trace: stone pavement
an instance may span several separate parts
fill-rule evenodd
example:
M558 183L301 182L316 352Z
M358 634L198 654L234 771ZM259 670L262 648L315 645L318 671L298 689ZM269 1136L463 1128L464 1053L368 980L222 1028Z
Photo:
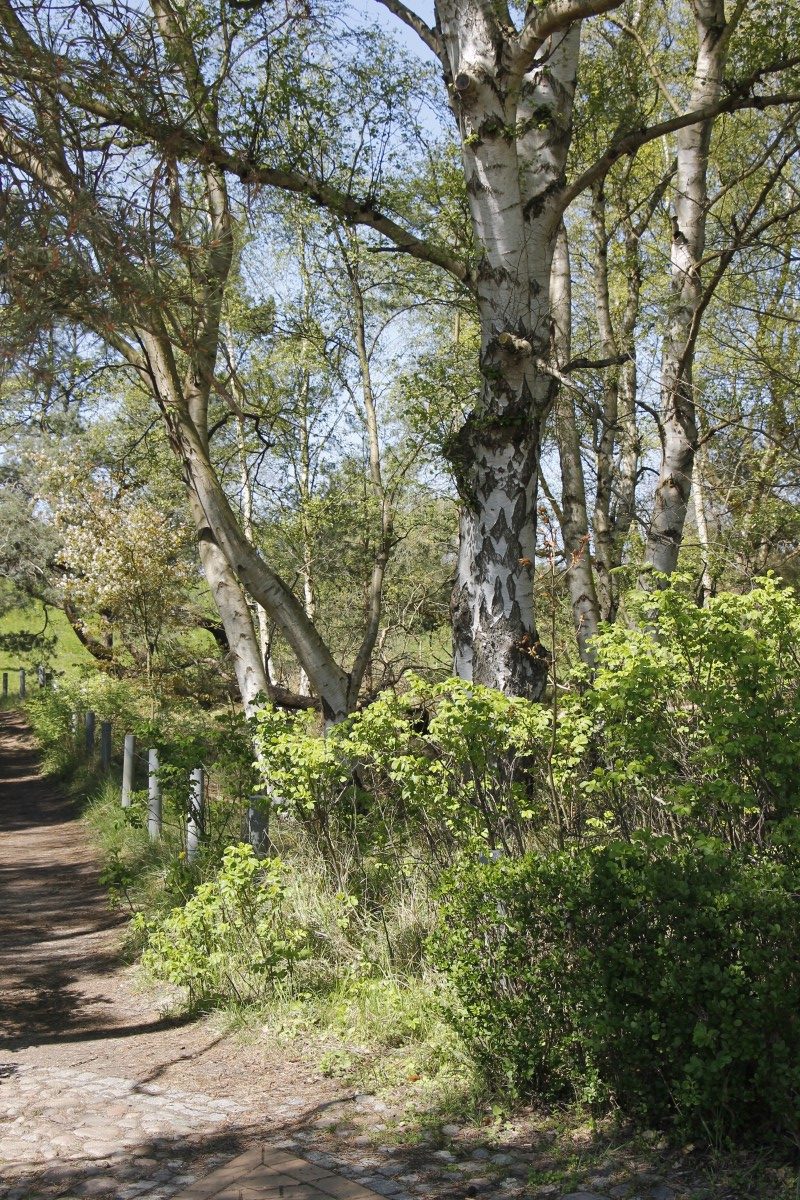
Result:
M286 1151L265 1145L252 1149L238 1156L180 1194L176 1200L271 1200L283 1197L287 1200L377 1200L376 1193L357 1182L345 1179L321 1166L317 1166Z

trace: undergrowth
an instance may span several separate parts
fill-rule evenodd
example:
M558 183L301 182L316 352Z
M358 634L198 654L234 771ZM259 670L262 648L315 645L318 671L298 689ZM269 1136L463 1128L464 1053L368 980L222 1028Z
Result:
M792 1136L800 1103L794 1027L784 999L795 994L796 866L800 852L800 673L796 656L800 608L791 591L767 579L747 596L719 596L701 610L681 585L630 602L641 627L609 627L594 641L599 664L592 680L579 671L545 707L455 679L433 685L415 677L328 731L309 714L291 716L265 705L251 729L234 714L171 716L172 740L162 739L165 833L157 846L145 838L143 795L122 815L113 789L99 788L87 814L106 857L106 879L116 900L140 915L132 928L150 975L186 989L189 1007L222 1007L241 1026L312 1047L322 1068L367 1088L410 1089L418 1106L468 1106L471 1097L521 1103L546 1096L596 1115L618 1107L632 1118L723 1146L728 1139ZM199 856L189 865L183 839L189 766L209 763L218 783ZM263 860L240 842L243 804L258 785L269 838ZM64 701L39 710L39 732L69 758L70 736ZM161 735L133 696L114 695L111 684L93 703L117 706L149 738Z

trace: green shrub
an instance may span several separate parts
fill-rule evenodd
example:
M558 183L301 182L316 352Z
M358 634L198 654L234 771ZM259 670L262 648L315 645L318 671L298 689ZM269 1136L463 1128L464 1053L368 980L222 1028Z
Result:
M421 854L440 868L451 861L456 851L475 840L509 851L524 849L525 830L533 823L540 827L548 817L548 794L542 785L550 717L540 706L453 678L435 686L413 676L405 694L382 693L377 700L322 736L311 719L266 708L258 716L257 733L265 779L276 808L317 829L328 839L332 824L355 841L361 851L394 870L403 868L402 853Z
M628 605L639 626L610 625L594 640L599 666L590 688L567 697L562 707L554 767L565 806L575 813L573 832L580 833L587 820L602 822L610 832L627 837L638 827L676 836L695 831L722 838L735 846L772 839L790 843L796 839L800 801L800 675L796 649L800 635L800 607L793 591L766 577L748 595L720 594L700 609L680 578L662 591L628 598Z
M649 1123L675 1117L684 1129L718 1137L798 1129L800 1113L800 868L764 859L750 859L715 842L681 849L663 839L644 837L632 843L493 862L463 864L446 879L432 953L452 984L454 1023L497 1083L519 1095L577 1096L584 1101L614 1100L627 1112Z
M242 1003L266 996L280 982L286 980L306 953L306 930L286 917L285 905L284 866L279 859L258 860L250 846L242 844L230 846L223 855L221 867L213 879L200 885L185 905L174 909L164 918L148 922L141 915L135 919L136 928L146 936L142 964L152 975L188 989L191 1003L210 1000L232 1001Z

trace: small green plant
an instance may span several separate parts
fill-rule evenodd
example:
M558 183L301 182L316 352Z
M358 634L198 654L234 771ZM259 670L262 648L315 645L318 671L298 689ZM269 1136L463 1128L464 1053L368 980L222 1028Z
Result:
M141 915L135 919L135 928L146 936L142 965L154 976L187 988L191 1004L210 1000L243 1003L267 996L279 983L290 982L295 968L308 954L307 930L287 917L285 901L284 864L278 859L258 860L250 846L242 844L230 846L224 853L219 870L212 879L199 885L189 900L163 918L149 922Z

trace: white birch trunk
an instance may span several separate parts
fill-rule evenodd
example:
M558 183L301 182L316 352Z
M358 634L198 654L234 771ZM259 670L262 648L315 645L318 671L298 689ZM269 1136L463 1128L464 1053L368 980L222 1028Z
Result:
M645 555L645 565L666 576L675 571L691 492L694 461L697 444L697 426L692 373L697 316L702 295L701 262L705 247L708 204L708 159L713 120L687 126L677 132L677 161L671 253L672 280L668 324L665 332L662 359L660 436L661 440L661 461ZM689 107L693 109L716 102L721 97L727 49L732 28L725 23L724 0L693 0L698 47Z
M461 135L463 163L477 253L476 288L481 334L482 398L448 449L462 499L459 558L452 605L455 670L460 676L511 693L540 699L547 681L548 657L538 638L533 601L533 574L536 551L537 493L542 426L554 396L553 380L538 366L550 351L550 270L560 218L559 199L571 134L572 108L579 53L579 23L573 24L523 55L501 10L467 0L441 0L436 11L444 47L443 62Z
M704 469L705 463L702 448L698 447L695 464L693 498L698 539L701 556L701 572L699 592L699 600L702 607L715 594L715 583L711 561L711 546L705 488Z

